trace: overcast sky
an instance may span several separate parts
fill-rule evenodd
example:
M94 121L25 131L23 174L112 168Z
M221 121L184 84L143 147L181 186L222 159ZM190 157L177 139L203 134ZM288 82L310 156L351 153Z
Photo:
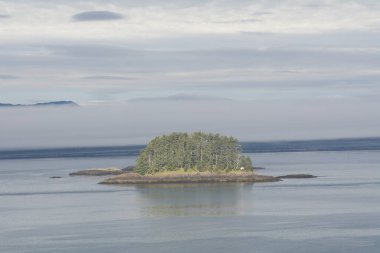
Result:
M380 2L376 0L231 0L227 1L187 0L162 1L154 0L85 0L81 1L59 0L0 0L0 103L31 103L58 100L72 100L82 105L79 109L60 110L60 120L52 115L57 115L57 109L41 110L22 109L12 110L0 109L1 124L0 129L0 147L94 145L141 143L155 135L171 131L218 131L236 136L243 140L275 140L373 136L380 136ZM100 127L94 125L105 120L107 125ZM57 129L45 137L46 129Z

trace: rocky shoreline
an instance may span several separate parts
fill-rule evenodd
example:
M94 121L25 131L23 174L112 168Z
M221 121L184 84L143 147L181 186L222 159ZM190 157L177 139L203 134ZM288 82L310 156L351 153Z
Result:
M126 172L118 168L109 167L111 168L98 168L82 170L75 172L70 173L69 175L72 176L100 176L115 175L119 175L124 173Z
M258 175L250 172L232 173L216 173L204 172L202 173L184 173L180 174L176 173L172 174L162 174L146 175L142 175L135 173L126 173L110 178L104 180L99 184L115 184L119 185L128 184L156 184L179 183L216 183L239 182L247 183L270 182L276 182L282 180L278 177L270 176Z
M98 168L82 170L70 173L69 176L113 176L115 177L108 178L100 182L100 184L115 184L119 185L128 184L157 184L180 183L230 183L237 182L250 183L273 182L281 181L284 179L303 179L316 178L316 176L308 174L294 174L279 176L271 176L261 175L251 172L238 171L225 173L209 172L168 172L152 174L142 175L132 172L129 170L111 167L109 168ZM50 178L59 178L61 177L54 176Z
M314 178L318 177L313 175L307 174L288 174L290 175L279 176L276 178L283 179L302 179Z

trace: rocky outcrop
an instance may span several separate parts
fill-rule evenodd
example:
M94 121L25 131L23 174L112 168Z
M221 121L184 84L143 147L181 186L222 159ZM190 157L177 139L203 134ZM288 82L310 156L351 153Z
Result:
M249 183L266 182L273 182L280 181L278 177L258 175L250 172L230 173L219 173L201 172L199 173L174 173L172 174L168 173L162 174L142 175L135 173L127 173L114 177L105 180L99 183L102 184L145 184L178 183L214 183L237 182L245 182Z
M75 172L68 174L71 176L98 176L115 175L119 175L125 173L124 171L118 168L96 168L92 169L82 170Z
M133 165L129 166L128 166L122 169L124 172L133 172L135 168L135 166Z
M314 178L318 177L313 175L307 174L291 174L289 175L279 176L276 178L283 179L297 179L310 178Z

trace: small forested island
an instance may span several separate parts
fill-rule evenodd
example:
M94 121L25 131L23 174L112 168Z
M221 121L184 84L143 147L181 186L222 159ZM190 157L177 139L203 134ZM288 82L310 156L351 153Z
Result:
M251 159L247 156L242 155L241 146L236 138L213 134L200 132L190 133L174 133L157 137L148 143L145 149L143 149L137 159L135 166L129 166L122 169L113 167L103 168L93 168L70 173L69 176L114 176L99 183L103 184L141 184L174 183L210 183L233 182L274 182L286 179L316 178L315 176L307 174L295 174L279 176L270 176L258 175L253 171L256 169L265 169L261 167L253 168Z
M216 134L208 134L200 132L190 134L184 133L173 133L169 135L165 135L154 138L141 153L137 160L137 164L134 170L135 172L143 175L161 172L175 171L179 169L186 171L209 172L221 172L238 171L242 170L247 171L252 171L252 163L250 157L241 155L241 148L236 138L223 136Z
M137 162L132 173L124 173L115 177L107 179L101 182L103 184L126 184L149 183L165 183L220 182L270 182L279 181L280 179L276 177L256 175L253 171L252 163L250 158L241 154L241 148L236 138L224 136L217 134L198 132L189 134L187 133L174 133L157 137L150 141L145 149L143 149L137 159Z

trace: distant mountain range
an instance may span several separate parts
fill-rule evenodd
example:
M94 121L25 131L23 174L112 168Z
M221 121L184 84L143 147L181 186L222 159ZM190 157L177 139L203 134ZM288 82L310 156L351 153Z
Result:
M79 105L72 101L51 101L53 102L49 102L30 104L14 104L4 103L0 103L0 107L36 107L53 106L77 106Z

